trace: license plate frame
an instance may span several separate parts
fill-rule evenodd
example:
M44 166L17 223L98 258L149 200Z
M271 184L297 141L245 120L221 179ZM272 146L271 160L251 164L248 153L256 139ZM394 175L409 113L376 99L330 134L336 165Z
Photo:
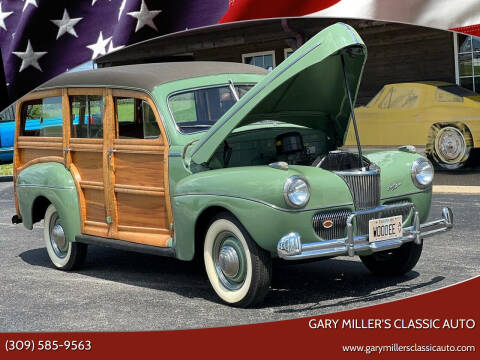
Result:
M401 237L403 234L402 228L403 226L403 220L402 215L398 215L389 217L369 220L369 242L372 243L380 241L389 240Z

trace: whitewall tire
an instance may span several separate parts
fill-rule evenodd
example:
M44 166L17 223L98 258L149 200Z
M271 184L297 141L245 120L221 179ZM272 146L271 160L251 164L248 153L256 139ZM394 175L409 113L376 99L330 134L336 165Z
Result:
M241 307L250 307L260 304L268 292L271 280L271 261L270 254L258 246L251 238L237 219L228 213L218 214L211 222L206 233L204 244L204 262L208 278L216 294L225 302L231 305Z
M71 270L80 266L85 260L88 245L75 242L76 243L71 242L66 239L64 225L55 207L51 204L46 210L44 218L44 239L47 252L52 263L57 268L63 270Z

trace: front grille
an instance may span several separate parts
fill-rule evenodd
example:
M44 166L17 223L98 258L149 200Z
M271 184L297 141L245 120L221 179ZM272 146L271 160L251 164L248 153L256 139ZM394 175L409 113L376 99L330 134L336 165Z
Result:
M374 208L380 206L380 170L378 168L366 171L352 171L334 172L338 175L345 181L352 195L356 211ZM339 211L326 213L318 213L313 216L313 226L315 231L318 236L326 240L338 239L346 237L346 220L351 213L348 209ZM404 222L408 217L411 211L410 207L398 208L400 209L382 211L381 213L360 215L356 216L356 235L366 235L369 231L369 221L373 219L389 217L401 215ZM387 205L402 204L410 202L406 200L394 200L384 204ZM331 228L327 229L323 226L324 220L332 220L333 224Z
M346 237L346 221L351 212L348 210L341 210L339 211L324 213L318 213L313 216L313 226L316 233L321 238L326 240L341 239ZM403 222L408 218L412 210L412 207L404 207L399 209L385 210L378 214L357 215L356 220L357 228L356 235L367 235L369 231L369 220L380 218L393 217L401 214ZM408 204L410 201L404 200L389 202L384 205L389 205ZM327 229L323 226L324 220L330 220L333 222L333 226Z
M346 183L353 197L355 209L358 210L368 209L377 207L380 203L380 172L377 168L376 170L344 172L336 172Z
M336 172L346 183L353 197L354 205L356 210L361 210L374 208L380 206L380 170L377 168L371 170L361 171L354 171ZM357 229L357 234L361 235L368 233L369 220L374 218L376 215L361 215L356 217Z
M407 218L408 218L413 208L409 207L404 207L399 209L393 210L388 210L383 212L382 217L391 217L399 215L402 215L402 219L404 223ZM396 200L394 201L386 202L385 205L394 205L407 204L411 202L407 200L406 200Z
M330 240L334 239L343 238L346 236L346 221L348 217L351 213L349 210L341 210L327 213L318 213L313 216L313 226L315 231L318 236L326 240ZM331 220L333 223L332 227L327 229L322 224L327 220Z

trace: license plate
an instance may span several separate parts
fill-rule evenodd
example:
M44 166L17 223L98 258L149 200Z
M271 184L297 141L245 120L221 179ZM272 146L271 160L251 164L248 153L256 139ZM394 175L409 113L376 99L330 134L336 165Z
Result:
M397 238L402 236L402 216L401 215L397 216L389 217L387 218L373 219L369 221L369 242L375 242L379 241L392 239Z

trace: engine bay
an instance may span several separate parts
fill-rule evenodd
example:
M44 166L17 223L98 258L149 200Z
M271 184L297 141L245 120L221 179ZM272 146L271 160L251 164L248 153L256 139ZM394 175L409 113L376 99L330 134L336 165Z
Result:
M266 165L277 162L284 162L290 165L297 165L312 166L331 171L341 171L352 170L360 168L359 156L355 153L337 150L334 140L321 131L302 127L266 127L232 133L216 151L209 164L210 169L237 167L243 166ZM361 167L368 167L372 164L367 158L362 157Z

